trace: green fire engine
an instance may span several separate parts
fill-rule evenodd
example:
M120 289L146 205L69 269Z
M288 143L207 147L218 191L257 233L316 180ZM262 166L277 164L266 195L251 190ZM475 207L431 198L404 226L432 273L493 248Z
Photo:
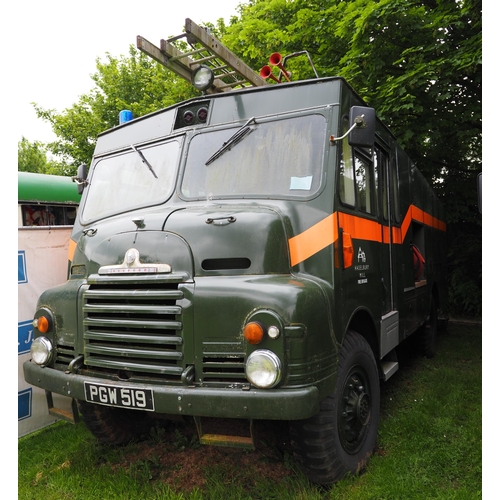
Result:
M155 45L138 36L137 47L202 90L200 96L139 118L122 113L120 125L99 135L90 169L82 165L74 179L83 197L71 237L68 281L41 294L33 323L36 337L23 371L27 382L46 390L50 413L73 421L80 415L101 443L123 443L135 437L159 417L194 418L202 444L253 446L252 423L258 420L278 420L286 423L297 463L314 483L329 484L364 467L375 446L379 421L380 381L387 381L398 369L396 347L413 333L426 356L435 354L437 311L445 299L445 225L443 210L434 192L393 136L343 78L329 77L294 82L281 55L275 53L259 73L250 69L212 35L187 18L185 33ZM237 419L249 422L249 435L231 436L206 431L205 419ZM73 413L67 413L51 404L53 392L73 399ZM310 57L304 50L289 57ZM176 41L186 39L183 52Z

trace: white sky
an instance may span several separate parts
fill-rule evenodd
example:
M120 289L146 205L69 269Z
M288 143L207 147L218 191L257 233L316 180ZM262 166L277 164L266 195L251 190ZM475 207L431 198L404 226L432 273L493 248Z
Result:
M232 15L237 15L237 6L245 0L189 0L173 1L163 0L129 1L89 0L85 2L71 2L67 0L26 0L13 7L15 13L3 12L8 35L4 40L3 48L8 48L15 67L14 78L10 81L11 89L15 94L15 113L14 130L16 145L23 135L31 142L38 140L44 142L55 139L50 125L37 117L31 101L45 109L54 109L60 112L76 103L80 95L88 93L95 83L89 77L95 70L97 57L104 59L107 51L113 56L128 55L129 45L136 45L136 36L141 35L159 47L160 39L183 33L184 19L188 17L201 26L206 21L214 23L221 17L228 21ZM15 20L16 26L9 26L8 19Z

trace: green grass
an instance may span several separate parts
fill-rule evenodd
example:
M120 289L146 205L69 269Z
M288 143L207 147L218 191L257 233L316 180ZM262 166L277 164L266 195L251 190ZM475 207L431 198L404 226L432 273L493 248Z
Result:
M199 446L193 437L195 432L191 424L178 424L167 431L157 427L145 443L136 443L120 448L99 446L81 422L76 426L61 422L18 440L18 498L43 500L116 499L166 499L173 500L224 499L300 500L305 499L389 499L479 499L482 495L481 488L482 431L481 326L450 323L447 332L439 334L437 356L430 360L409 354L400 357L400 370L382 387L381 420L377 449L363 475L345 478L330 489L322 489L310 484L295 467L288 447L278 439L265 442L255 451Z

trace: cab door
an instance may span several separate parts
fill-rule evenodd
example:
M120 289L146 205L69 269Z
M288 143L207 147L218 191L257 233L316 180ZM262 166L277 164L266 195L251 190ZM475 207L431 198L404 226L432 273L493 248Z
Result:
M339 171L338 194L339 198L338 221L341 263L340 278L341 282L340 293L342 308L343 325L348 325L356 311L365 310L377 321L390 307L384 288L386 282L390 283L390 277L385 275L381 263L381 253L383 249L379 202L377 194L379 180L376 175L373 153L373 147L351 146L348 138L344 136ZM344 131L349 126L346 120L343 125Z
M380 210L379 215L382 231L382 242L380 258L380 262L382 289L382 313L385 314L394 309L394 277L393 268L395 264L392 245L393 245L393 239L392 228L394 224L392 209L391 205L390 172L390 159L388 151L376 143L374 150L374 167Z
M380 321L380 354L381 358L391 351L399 342L399 314L396 289L397 274L396 270L398 265L395 249L395 226L400 222L399 209L399 200L396 158L391 156L390 148L379 142L374 145L373 155L374 167L380 211L379 218L382 230L382 242L380 254L380 261L382 292L382 313Z

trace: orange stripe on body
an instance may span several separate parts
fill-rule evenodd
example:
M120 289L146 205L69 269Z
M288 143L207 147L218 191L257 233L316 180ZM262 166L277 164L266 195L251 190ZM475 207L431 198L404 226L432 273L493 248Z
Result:
M409 229L412 221L412 206L410 206L401 224L401 228L394 228L393 235L395 236L394 243L401 244L404 240Z
M378 222L339 212L339 223L343 230L351 235L351 238L356 239L360 239L379 242L382 242L382 225Z
M411 213L411 219L412 219L418 222L423 223L425 222L425 216L427 215L424 211L417 207L413 205L411 205L407 213Z
M390 230L389 226L383 226L382 229L383 233L383 237L382 242L385 243L390 243Z
M291 264L293 266L305 260L333 243L338 237L338 230L336 213L333 213L324 219L298 235L289 239L289 245Z
M350 234L351 238L370 241L389 243L389 227L374 221L341 212L335 212L303 232L289 239L289 246L291 265L294 266L304 261L335 242L338 237L338 231L337 214L339 219L339 224L345 232ZM411 204L400 227L392 227L393 244L402 244L413 220L442 231L446 231L446 224L415 206Z
M72 262L73 260L74 254L76 249L77 243L71 239L69 241L68 256L68 260Z

